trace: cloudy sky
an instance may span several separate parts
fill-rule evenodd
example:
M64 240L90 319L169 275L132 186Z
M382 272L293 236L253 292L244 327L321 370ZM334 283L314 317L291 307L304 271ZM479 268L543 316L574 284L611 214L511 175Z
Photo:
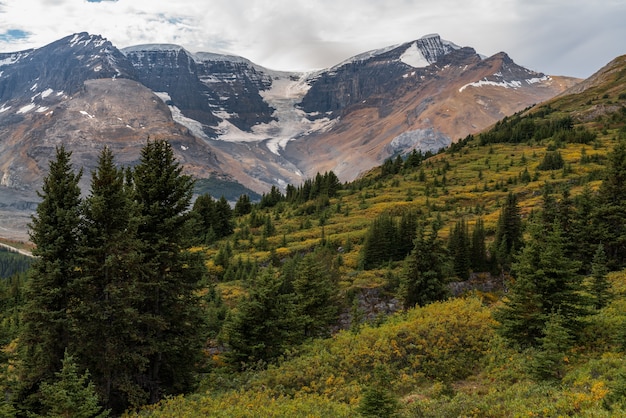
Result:
M70 34L83 31L102 35L118 47L149 43L173 43L181 45L191 51L224 52L242 56L269 68L285 70L306 70L331 66L353 55L369 50L409 41L431 33L439 33L441 37L462 46L470 46L486 56L505 50L518 64L549 74L587 77L617 56L626 53L626 0L604 0L597 2L581 0L192 0L0 0L0 52L11 52L45 45Z

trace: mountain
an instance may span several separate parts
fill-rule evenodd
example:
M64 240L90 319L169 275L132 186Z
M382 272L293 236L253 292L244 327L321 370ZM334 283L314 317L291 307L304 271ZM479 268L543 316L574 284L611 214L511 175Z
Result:
M433 34L411 42L361 54L331 68L305 73L280 72L264 68L242 57L208 53L192 53L177 45L140 45L119 50L103 37L79 32L41 48L0 55L0 211L5 235L15 233L23 237L28 214L37 204L36 194L56 145L65 144L73 153L74 165L85 168L82 185L85 190L101 147L111 146L120 164L133 166L138 160L140 150L148 138L168 138L187 172L198 178L217 178L229 185L235 182L260 193L275 185L297 184L321 171L332 170L346 182L393 156L415 149L437 150L466 135L481 130L507 115L555 95L576 83L577 79L548 76L519 67L504 52L485 59L469 47L462 48Z

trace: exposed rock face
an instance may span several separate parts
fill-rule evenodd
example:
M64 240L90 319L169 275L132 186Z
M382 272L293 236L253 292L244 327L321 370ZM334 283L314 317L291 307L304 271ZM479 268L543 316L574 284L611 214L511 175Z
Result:
M260 96L259 91L267 89L273 83L270 76L256 70L251 62L240 58L217 54L201 53L194 55L175 45L147 45L127 48L123 51L135 68L140 82L155 92L166 92L169 96L170 104L179 108L184 116L202 123L205 134L209 137L214 137L219 123L226 119L242 131L250 131L255 124L271 122L273 110Z
M74 165L85 169L82 186L86 189L99 152L105 145L112 148L120 164L134 165L147 138L170 140L186 171L201 179L218 174L223 179L234 180L260 193L275 185L297 184L319 172L332 170L344 181L349 181L390 157L416 149L435 151L457 139L487 127L504 116L554 96L578 80L550 77L517 66L504 52L484 59L471 48L462 48L433 35L393 47L364 53L329 69L310 73L293 73L268 70L240 57L206 53L191 53L176 45L145 45L119 50L102 37L80 32L38 49L0 55L0 228L18 229L25 238L25 220L15 221L17 214L33 209L38 201L35 191L39 189L56 146L63 144L73 152Z
M459 48L449 43L444 43L438 35L431 35L413 42L404 44L388 50L373 51L360 55L319 74L310 80L311 87L300 104L303 110L309 113L329 114L329 112L335 113L375 96L380 96L397 89L405 83L403 77L411 66L408 62L421 67L426 67L452 51Z

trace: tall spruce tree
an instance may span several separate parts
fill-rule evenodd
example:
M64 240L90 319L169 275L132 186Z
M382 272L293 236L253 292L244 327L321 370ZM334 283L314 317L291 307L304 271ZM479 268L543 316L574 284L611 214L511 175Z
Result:
M469 230L464 218L456 223L451 232L448 243L448 250L452 258L454 273L460 280L468 280L471 269L470 248L471 244Z
M592 274L589 291L592 297L595 309L602 309L609 303L613 296L611 289L611 285L607 278L607 273L608 273L606 256L605 254L603 245L599 245L594 256L592 264Z
M478 218L472 232L470 246L470 265L473 271L478 272L483 272L488 270L489 261L486 244L486 232L484 226L484 222L482 218Z
M22 322L22 330L19 340L22 359L20 367L20 388L17 394L17 402L37 411L37 401L33 398L42 382L53 378L56 372L61 369L66 348L70 342L70 330L71 326L68 316L74 301L71 288L77 276L76 261L81 220L81 200L79 182L83 171L74 172L71 163L71 152L65 150L64 145L56 148L55 159L50 162L48 175L44 178L42 190L38 195L42 199L30 224L30 239L37 246L33 252L36 258L30 271L30 279L27 286Z
M304 337L311 337L328 336L331 325L337 320L338 312L336 297L338 291L336 282L333 273L328 254L325 258L321 249L319 252L305 255L297 265L294 278L291 283L295 296L296 311L304 330Z
M510 191L503 206L498 220L494 244L494 251L492 252L495 256L501 268L507 271L509 270L514 259L515 254L520 250L523 244L523 228L521 216L516 196Z
M200 253L190 253L185 246L187 239L184 235L193 186L192 177L182 174L182 168L175 159L171 145L163 140L148 141L142 151L140 163L135 167L133 174L135 200L140 208L141 222L138 228L137 237L141 241L142 259L146 268L136 287L142 299L138 309L141 317L138 337L142 343L134 353L145 360L145 367L135 378L148 394L147 401L153 403L165 395L189 390L194 383L196 365L200 360L202 347L205 342L206 328L198 291L201 280L207 271Z
M84 204L84 223L78 255L80 279L75 282L73 290L80 302L72 314L74 321L72 350L80 367L89 370L97 392L105 406L115 413L121 413L130 406L139 406L144 390L132 379L142 368L142 360L134 355L135 347L139 344L136 327L141 322L136 308L141 299L137 291L137 280L144 275L140 243L136 238L139 221L138 207L132 200L131 190L125 184L124 171L115 166L113 153L106 147L100 154L97 169L92 173L90 193Z
M626 252L626 141L620 141L609 155L609 163L606 170L606 175L598 191L596 207L593 213L594 224L597 236L597 241L603 243L609 269L617 269L626 266L626 260L623 256Z
M231 311L225 321L222 331L222 336L230 350L225 355L231 364L238 367L243 367L259 362L271 362L284 353L286 348L302 340L303 323L297 319L294 295L286 284L284 276L276 274L274 268L270 267L261 272L253 281L247 296L239 303L236 310Z
M437 225L433 225L429 235L424 230L424 226L418 227L413 249L404 262L404 268L400 280L400 287L399 292L407 309L416 305L423 306L429 303L446 299L449 295L446 281L451 273L451 268L448 254L442 242L438 237Z
M559 225L555 224L550 232L546 234L541 223L535 222L529 224L530 240L523 250L513 268L515 280L503 307L497 310L494 315L500 323L498 330L503 337L522 346L538 346L544 336L546 322L551 314L557 313L561 315L564 328L574 336L581 328L582 320L588 312L589 301L582 293L582 278L577 274L581 263L568 259L564 253L564 244Z

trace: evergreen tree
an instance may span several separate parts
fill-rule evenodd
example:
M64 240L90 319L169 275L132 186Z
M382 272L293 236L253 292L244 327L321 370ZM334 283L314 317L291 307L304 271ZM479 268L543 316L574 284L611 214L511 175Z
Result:
M247 194L242 194L238 200L235 204L234 211L234 216L242 216L248 214L252 211L252 204L250 198Z
M44 415L33 414L36 417L40 416L52 418L103 418L109 416L109 411L102 411L94 385L90 380L87 372L79 376L78 368L74 362L74 358L66 353L62 361L62 369L56 373L56 381L52 383L45 382L41 384L41 401Z
M581 193L575 197L573 208L571 231L570 233L571 258L582 261L583 272L586 274L590 273L589 267L592 263L595 252L597 248L597 244L600 240L598 232L598 222L594 218L597 204L596 199L589 185L585 185Z
M137 290L137 279L146 273L142 268L141 247L136 237L139 221L137 205L133 204L130 188L125 184L124 170L116 168L113 155L109 148L105 148L100 155L98 165L91 178L91 191L84 204L84 224L78 254L78 264L80 271L80 278L74 282L73 292L79 302L77 307L72 313L73 324L71 348L80 368L90 370L95 387L104 404L118 414L131 406L140 406L132 400L141 398L142 388L131 379L142 367L142 362L133 355L137 343L136 328L139 321L137 306L140 300Z
M228 202L224 196L222 196L217 201L215 205L215 217L214 224L213 228L218 238L226 237L232 234L234 230L233 223L232 225L233 212Z
M446 281L449 276L450 270L448 255L441 241L438 237L437 228L433 225L430 235L425 233L423 226L418 227L413 249L409 256L405 259L403 272L400 281L400 293L406 308L410 308L416 305L423 306L429 303L446 299L449 294Z
M483 272L487 270L489 262L486 245L486 235L483 218L478 218L472 232L470 247L470 265L472 270L476 272Z
M569 259L565 256L563 239L558 224L547 235L540 223L535 222L530 224L531 239L520 255L514 267L515 280L503 307L497 310L494 315L500 323L498 330L500 334L509 340L523 346L538 346L544 334L546 322L550 314L557 312L563 317L563 326L573 335L580 330L583 318L587 313L588 302L582 294L582 281L577 272L581 263Z
M295 294L295 308L300 322L302 323L305 337L314 337L325 336L329 334L329 327L337 320L338 310L336 302L337 286L333 276L333 271L327 267L331 264L327 258L323 263L315 253L305 255L297 265L294 278L291 285Z
M617 269L626 266L626 260L623 256L626 252L626 141L620 141L609 155L609 163L606 170L606 175L598 191L598 197L596 206L592 215L597 233L597 241L603 243L609 269Z
M369 227L364 240L360 255L363 268L367 269L374 268L383 263L390 261L393 257L394 241L397 235L394 220L391 215L384 213L376 218Z
M145 368L138 373L135 379L148 394L147 401L153 404L164 395L189 390L194 383L194 370L201 357L201 352L205 339L205 325L198 292L200 281L207 273L201 253L190 253L184 246L186 239L183 227L187 220L193 185L191 177L182 174L182 168L175 159L171 145L164 140L149 141L142 150L140 163L135 167L133 175L135 200L140 208L141 221L137 235L141 243L145 274L141 277L136 289L142 300L139 306L140 323L137 329L140 344L133 353L145 361Z
M455 224L450 234L448 245L448 250L452 258L454 273L460 280L468 280L471 267L470 254L470 241L469 230L466 222L462 219Z
M496 258L502 269L509 271L515 255L521 248L523 244L523 229L519 206L518 207L517 197L511 192L508 193L507 199L501 211L498 221L494 243L494 251L492 251Z
M607 263L603 245L599 245L594 256L592 264L592 276L589 290L592 297L595 309L601 309L607 305L612 298L611 285L607 278L607 274L608 270L606 265Z
M231 364L238 367L242 367L259 362L269 362L274 360L283 353L285 349L297 341L301 341L302 329L302 323L297 321L293 294L285 289L284 278L277 274L271 267L264 270L254 281L246 297L239 303L236 310L230 312L225 321L222 331L222 336L230 350L226 355Z
M552 313L548 317L543 334L545 335L540 339L540 348L533 358L531 366L533 375L542 380L557 380L562 378L564 374L565 359L569 350L573 345L573 339L571 333L564 325L563 317L558 313Z
M22 320L22 330L19 341L22 358L20 369L20 386L16 400L23 405L31 404L32 410L38 409L30 403L37 400L31 398L38 390L40 382L51 379L60 368L66 348L70 342L70 325L68 313L72 311L73 300L70 289L77 275L76 260L81 220L81 201L79 184L82 172L74 173L71 164L71 153L62 146L56 148L55 159L50 162L48 175L44 178L42 191L37 193L41 199L30 225L30 239L37 246L33 252L36 257L31 269L26 294L26 303Z
M197 197L193 205L191 214L192 234L197 237L196 242L202 244L212 244L216 239L220 238L215 231L216 219L216 204L212 197L207 193Z

